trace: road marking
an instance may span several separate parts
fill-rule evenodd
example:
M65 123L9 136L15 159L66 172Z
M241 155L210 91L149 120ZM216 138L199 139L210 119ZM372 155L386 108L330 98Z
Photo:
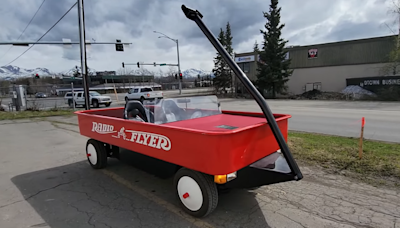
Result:
M150 200L162 206L171 212L186 220L191 223L200 228L216 228L213 225L200 219L195 218L181 211L179 208L172 204L147 191L141 188L134 185L132 185L132 183L118 175L108 170L103 169L102 172L117 182L132 190Z

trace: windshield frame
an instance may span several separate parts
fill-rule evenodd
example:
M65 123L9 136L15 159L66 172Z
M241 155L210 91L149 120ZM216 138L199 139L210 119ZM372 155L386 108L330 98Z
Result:
M156 99L152 101L146 100L143 103L146 113L147 117L151 119L150 116L154 117L154 124L162 124L174 122L200 118L213 115L223 114L217 96L213 95L207 95L205 96L181 97L160 99L158 100Z

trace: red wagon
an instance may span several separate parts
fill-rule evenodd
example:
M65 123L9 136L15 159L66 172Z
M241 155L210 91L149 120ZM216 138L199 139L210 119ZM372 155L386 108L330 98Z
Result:
M302 179L302 175L287 146L288 120L291 115L279 114L272 114L265 101L245 75L229 56L218 41L202 22L200 13L182 6L185 15L196 22L214 46L222 55L235 73L251 93L262 109L263 113L222 111L216 96L205 96L163 99L159 101L130 101L123 107L77 111L80 133L90 138L87 143L86 150L88 161L93 168L100 169L106 167L108 157L119 157L119 152L121 148L164 162L174 176L174 184L178 199L183 209L188 213L197 217L203 217L212 212L217 206L219 190L234 188L253 188L276 183Z

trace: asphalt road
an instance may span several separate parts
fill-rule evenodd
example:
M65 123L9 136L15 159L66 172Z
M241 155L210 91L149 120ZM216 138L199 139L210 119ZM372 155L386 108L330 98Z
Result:
M364 137L368 139L396 142L400 143L400 102L366 102L344 101L326 101L304 100L266 100L273 113L283 113L293 115L289 122L289 129L292 130L353 137L360 137L361 125L361 119L365 116L365 122ZM228 110L249 111L262 112L254 100L221 99L221 107Z
M178 228L182 227L267 228L298 228L311 227L348 228L361 227L365 228L380 227L400 228L400 191L374 187L349 180L344 177L324 173L316 169L300 166L305 178L297 182L290 182L263 187L254 191L235 191L220 195L217 209L209 216L201 220L190 217L183 213L177 205L171 179L161 179L140 170L133 166L132 153L122 152L121 161L109 158L109 166L102 170L93 170L86 161L84 150L87 139L79 134L76 118L53 117L41 120L0 121L0 227L9 228L31 227L74 228L79 227L116 228L133 227L138 228L165 227Z

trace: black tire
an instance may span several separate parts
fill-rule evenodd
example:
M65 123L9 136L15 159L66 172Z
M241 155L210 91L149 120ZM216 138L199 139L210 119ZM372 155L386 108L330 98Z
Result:
M104 105L107 107L110 107L111 103L108 103Z
M68 100L68 103L69 107L73 108L71 107L73 107L73 103L72 100Z
M141 97L140 100L141 104L142 102L142 105L145 99L144 97Z
M108 156L107 151L105 145L101 142L93 139L89 139L87 142L86 147L86 151L87 159L92 168L97 169L101 169L106 167L107 165L107 158ZM94 151L87 151L92 149L89 149L93 146L94 147ZM94 156L90 153L95 153L96 159L94 159Z
M92 102L94 107L97 108L99 107L99 103L98 100L93 100Z
M185 168L180 168L176 173L174 179L174 185L176 193L179 203L182 209L188 214L192 216L200 218L208 215L216 209L218 202L218 192L217 187L213 180L212 176L208 175L198 172ZM195 211L188 208L182 201L179 195L178 184L180 182L178 181L185 177L188 177L195 181L199 185L201 192L203 200L200 208ZM188 196L190 198L190 192Z

